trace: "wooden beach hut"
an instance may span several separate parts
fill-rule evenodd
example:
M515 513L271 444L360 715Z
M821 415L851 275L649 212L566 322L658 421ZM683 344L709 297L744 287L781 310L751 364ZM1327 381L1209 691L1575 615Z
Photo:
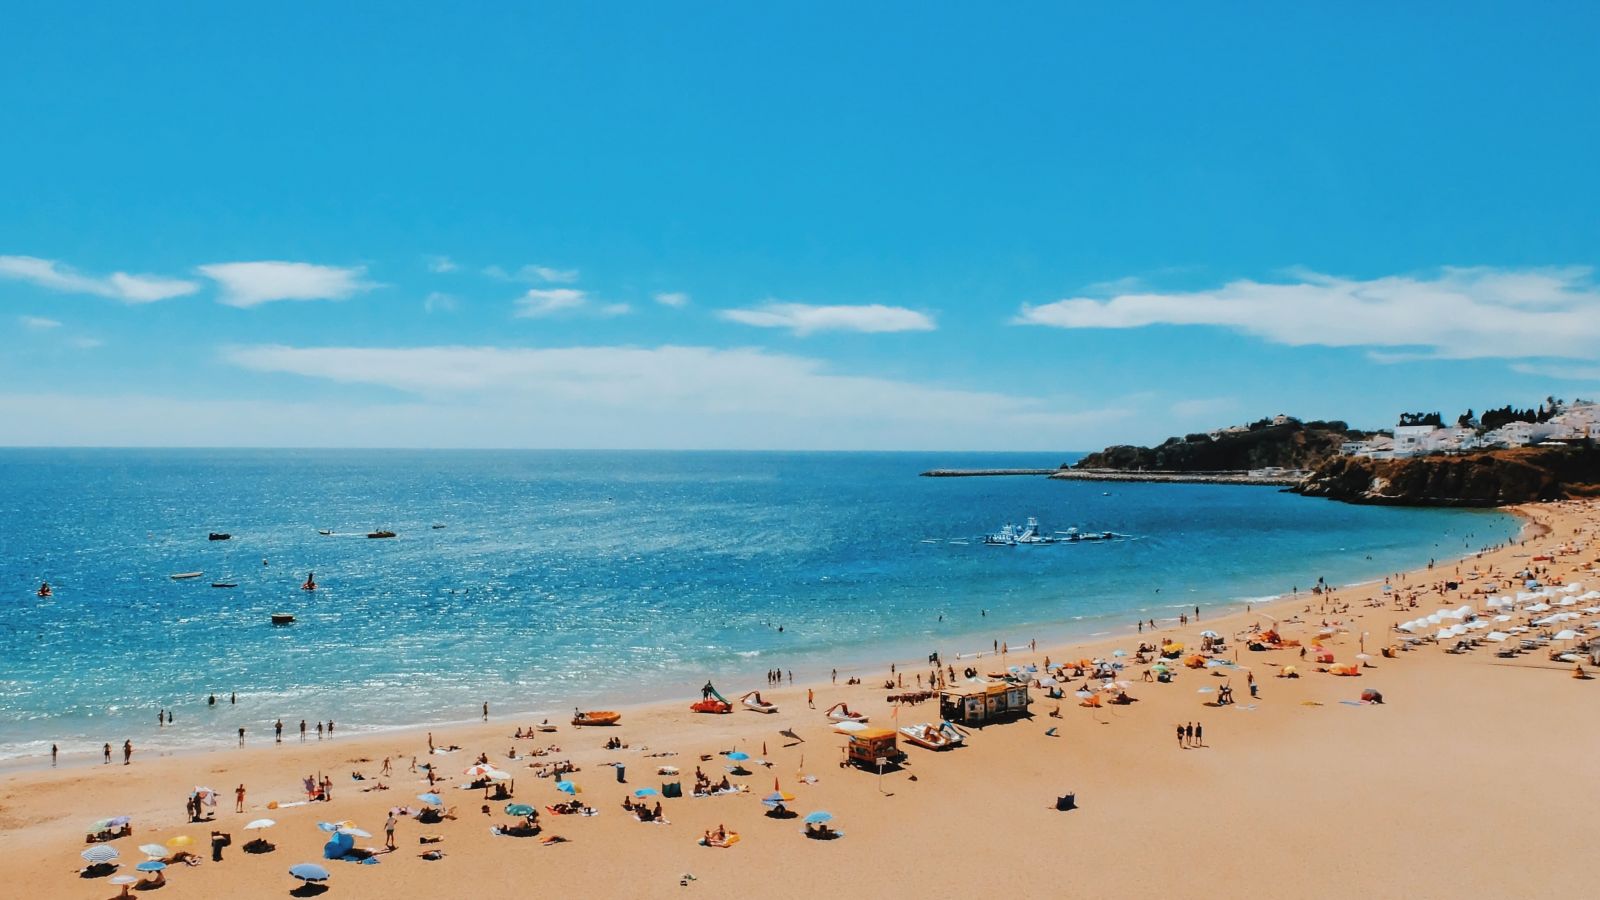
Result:
M1027 714L1031 701L1028 685L999 681L953 687L939 692L940 715L943 719L967 726L981 726L999 721L1005 721Z

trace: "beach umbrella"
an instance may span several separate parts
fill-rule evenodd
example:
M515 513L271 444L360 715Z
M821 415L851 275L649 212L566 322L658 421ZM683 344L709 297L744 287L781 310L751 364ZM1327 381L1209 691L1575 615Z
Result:
M1556 633L1553 637L1553 639L1562 641L1573 640L1579 637L1578 633L1570 629L1565 629Z
M1218 633L1213 630L1205 630L1200 633L1202 637L1215 639L1221 637Z
M339 830L343 826L349 824L354 825L350 822L332 823L334 822L319 822L316 826L319 830L325 833L333 833Z
M1093 692L1088 690L1081 690L1075 692L1075 696L1084 699L1094 696Z
M830 812L824 811L817 811L809 814L803 820L804 824L819 824L828 822L832 820L833 816Z
M159 872L164 870L167 866L167 864L158 860L150 860L139 863L135 866L135 870L143 872Z
M485 777L497 770L492 767L482 764L476 764L464 770L463 774L473 778L478 778Z
M489 781L498 782L513 780L514 776L510 773L499 770L493 770L485 776Z
M1055 686L1058 683L1056 679L1052 677L1046 677L1038 679L1038 683L1042 686L1047 687Z
M650 787L644 787L634 791L634 797L645 797L658 795L658 790Z
M727 754L727 758L731 760L738 761L748 760L750 756L742 751L734 751Z
M187 835L178 835L164 842L167 848L175 850L193 845L193 838Z
M147 856L158 859L165 858L168 853L168 848L160 844L156 844L152 843L138 846L139 851Z
M792 802L796 799L794 795L776 789L773 793L764 798L761 802L768 805L774 805L780 803Z
M338 828L338 833L348 835L355 837L368 838L373 837L371 833L357 827L351 826Z
M579 792L579 789L573 782L564 780L556 783L557 790L565 793L574 795Z
M1497 642L1501 642L1508 639L1509 635L1500 631L1489 631L1484 637L1488 640Z
M125 874L121 874L108 879L108 883L115 885L124 887L124 896L126 896L126 891L129 886L136 884L139 880L136 876Z
M106 864L114 861L119 858L119 852L113 847L106 845L98 845L83 850L80 855L84 860L94 865Z
M1112 652L1113 657L1119 658L1123 658L1128 656L1128 651L1121 649L1117 649Z
M1440 629L1435 636L1435 640L1446 640L1452 637L1452 631L1449 629Z
M99 820L91 824L88 830L90 833L117 829L127 824L132 820L127 816L119 816Z
M276 822L271 819L257 819L244 826L244 830L261 830L275 826Z
M307 863L302 863L289 868L289 874L293 877L304 882L323 882L328 880L330 876L326 869L318 865Z
M437 793L430 792L417 795L419 800L431 805L438 806L443 806L442 799Z
M535 810L531 805L525 804L508 804L505 808L505 813L509 815L518 816L530 816L534 814Z

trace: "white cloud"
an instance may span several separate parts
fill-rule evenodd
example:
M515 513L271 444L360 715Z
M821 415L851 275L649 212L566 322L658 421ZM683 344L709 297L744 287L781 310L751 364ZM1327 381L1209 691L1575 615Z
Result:
M30 330L41 330L52 329L60 327L62 323L57 320L42 317L27 315L18 316L19 323Z
M1022 307L1014 322L1072 329L1121 329L1160 325L1218 326L1292 346L1421 348L1418 354L1392 354L1378 358L1595 358L1600 352L1600 294L1587 267L1505 271L1489 268L1446 268L1430 276L1397 276L1358 281L1298 270L1292 283L1232 282L1216 290L1178 293L1125 293L1104 300L1081 297Z
M630 304L626 303L611 303L600 306L597 311L600 316L613 317L627 314L631 312L632 308Z
M800 337L821 331L849 331L873 333L935 330L934 320L925 314L911 309L877 304L863 305L814 305L771 301L758 307L721 310L719 316L723 319L757 327L787 328Z
M539 265L524 265L514 272L508 272L498 265L492 265L484 269L484 274L499 280L535 283L573 283L579 280L580 271L576 269L561 269Z
M430 313L438 311L450 312L456 310L458 306L458 298L450 294L439 292L431 292L424 298L424 311Z
M1083 431L1111 427L1132 413L1122 406L1097 411L1069 398L1024 397L831 372L824 361L757 350L675 346L532 349L462 346L404 348L298 347L259 345L225 349L224 360L256 372L291 374L346 385L378 386L400 392L431 412L420 415L407 439L387 438L407 447L439 438L423 424L444 416L464 429L462 441L504 446L807 447L881 448L1018 446L1060 448L1096 443Z
M1511 369L1521 374L1551 378L1600 382L1600 366L1592 366L1561 364L1514 364Z
M117 272L105 277L86 276L56 261L26 256L0 256L0 278L24 281L52 290L106 297L130 303L147 303L195 293L200 288L196 282L148 275L133 275Z
M521 318L539 318L579 309L587 305L588 301L586 293L580 290L561 288L557 289L531 289L522 297L517 299L515 316Z
M656 303L672 308L681 308L687 305L690 301L690 297L687 293L679 292L662 292L654 294L653 298Z
M69 345L78 349L95 349L105 345L105 341L99 338L87 337L75 337L68 341Z
M458 269L457 264L448 256L439 255L428 258L427 267L430 272L441 274L453 272Z
M364 280L365 267L337 267L285 261L254 261L211 264L198 267L200 272L218 283L222 290L220 301L227 305L244 308L281 300L342 300L380 285Z

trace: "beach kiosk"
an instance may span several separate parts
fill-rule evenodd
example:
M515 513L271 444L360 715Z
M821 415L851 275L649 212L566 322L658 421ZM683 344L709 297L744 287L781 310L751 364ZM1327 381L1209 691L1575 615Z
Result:
M896 731L883 728L869 728L864 730L847 733L847 743L844 748L846 764L852 764L871 770L879 769L879 759L884 760L883 766L897 766L905 757L905 753L898 748Z
M940 715L945 720L968 726L981 726L1026 715L1031 702L1027 685L1000 681L957 686L939 692Z

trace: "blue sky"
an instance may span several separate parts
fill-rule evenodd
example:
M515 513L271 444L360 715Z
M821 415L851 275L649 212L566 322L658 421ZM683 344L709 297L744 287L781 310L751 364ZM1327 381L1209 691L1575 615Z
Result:
M1349 4L1009 4L1001 11L949 4L622 4L526 8L401 3L241 8L153 3L42 6L9 10L0 46L0 444L374 446L1093 449L1287 412L1379 426L1406 408L1454 410L1600 392L1600 291L1596 282L1600 57L1591 51L1600 12L1583 4L1409 4L1401 11Z

